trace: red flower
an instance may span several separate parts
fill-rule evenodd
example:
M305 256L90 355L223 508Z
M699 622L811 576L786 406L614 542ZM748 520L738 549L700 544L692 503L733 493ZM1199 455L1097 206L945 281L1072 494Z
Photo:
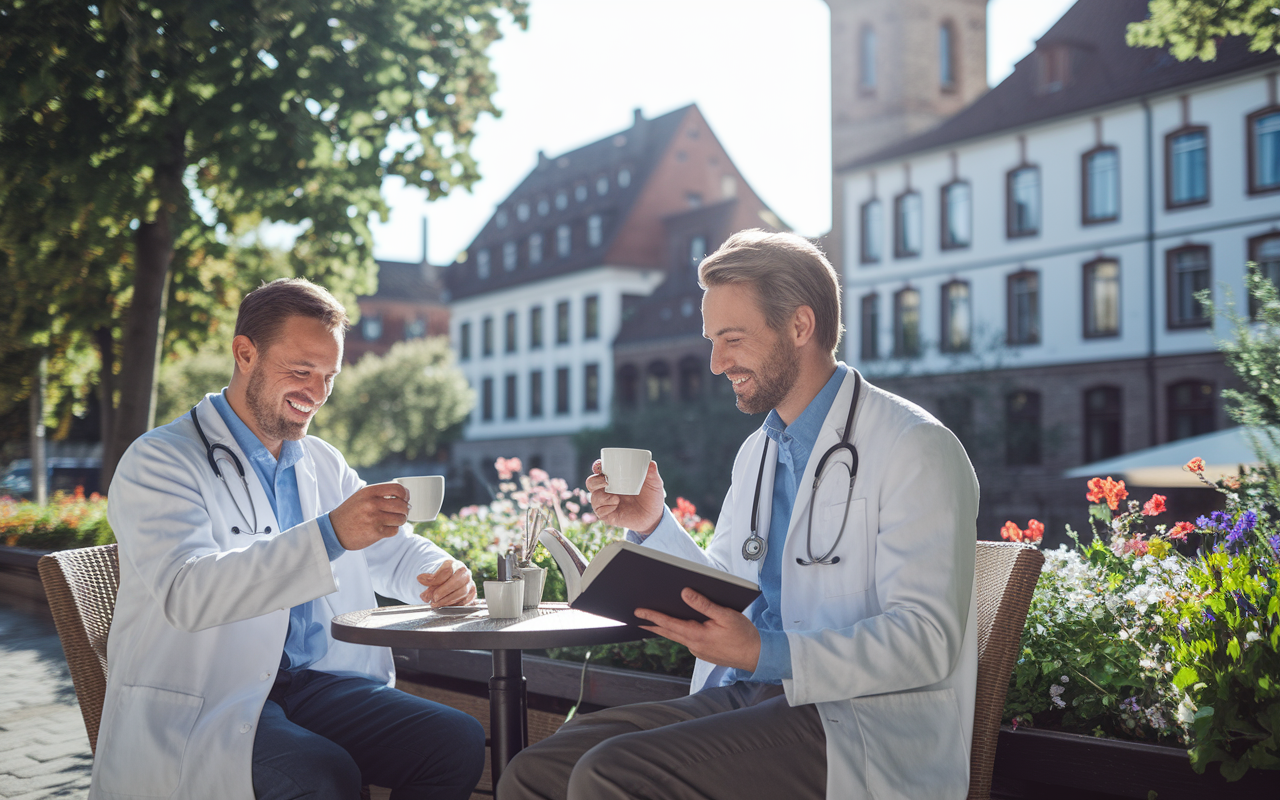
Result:
M1149 516L1157 515L1167 510L1165 505L1166 497L1159 494L1154 494L1151 499L1144 504L1142 508L1143 514Z
M1110 510L1114 511L1118 509L1119 501L1127 497L1128 493L1123 480L1115 481L1109 476L1105 479L1095 477L1089 480L1087 484L1089 491L1085 497L1091 502L1096 503L1105 500Z
M1001 530L1001 536L1006 540L1016 542L1023 542L1023 532L1013 521L1006 521Z
M1205 468L1205 464L1202 458L1198 457L1195 457L1188 462L1183 468L1192 472L1199 473L1203 472Z
M677 497L675 515L679 517L690 516L696 514L696 508L694 504L682 497Z
M1029 520L1027 531L1025 534L1025 540L1031 542L1041 542L1045 528L1044 524L1034 519Z
M1169 538L1185 541L1187 539L1187 535L1195 530L1194 524L1190 522L1180 521L1175 524L1173 528L1168 533Z

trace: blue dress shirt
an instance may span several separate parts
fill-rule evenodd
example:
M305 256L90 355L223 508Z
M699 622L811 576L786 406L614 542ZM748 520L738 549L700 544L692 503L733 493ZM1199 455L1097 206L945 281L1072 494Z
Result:
M213 404L255 472L269 501L281 531L287 530L303 523L295 465L305 454L300 441L284 440L278 461L230 406L223 393L212 396ZM290 611L289 627L281 663L281 669L302 669L316 662L326 653L328 644L324 622L317 612L315 600L293 607ZM328 556L331 562L345 552L326 513L317 519Z
M790 649L781 618L782 562L784 547L799 486L818 436L847 373L847 367L839 363L834 373L822 389L790 425L786 425L775 410L771 411L762 426L764 433L776 445L777 455L766 555L761 566L759 583L762 593L744 612L757 628L761 638L761 650L755 673L733 668L726 673L723 684L742 681L776 684L792 676Z

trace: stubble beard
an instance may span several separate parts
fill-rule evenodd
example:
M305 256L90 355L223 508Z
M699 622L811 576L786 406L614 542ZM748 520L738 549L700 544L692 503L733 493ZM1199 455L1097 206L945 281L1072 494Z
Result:
M799 376L800 366L793 348L788 347L782 336L779 335L765 362L758 371L744 371L736 374L749 374L754 380L756 391L750 396L736 395L736 407L745 414L754 414L765 413L779 406L793 388Z
M261 433L269 439L288 440L300 440L305 437L310 421L300 423L286 418L274 407L265 389L265 375L260 367L256 367L250 375L246 391L246 403Z

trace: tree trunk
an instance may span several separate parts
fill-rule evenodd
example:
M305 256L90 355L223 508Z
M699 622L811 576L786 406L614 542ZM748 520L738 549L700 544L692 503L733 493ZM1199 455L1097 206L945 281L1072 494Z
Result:
M114 394L114 341L111 328L105 325L94 330L94 340L100 356L100 365L98 385L98 395L101 417L101 427L102 461L100 485L104 496L109 488L117 459L111 454L115 399Z
M154 425L155 379L164 339L165 318L175 237L174 218L187 203L182 178L185 165L185 134L179 130L168 135L167 148L155 170L156 184L160 202L153 220L141 223L135 234L133 297L125 318L119 387L120 399L115 412L110 446L104 454L104 473L113 474L120 458L131 443Z
M42 354L38 362L37 372L29 402L29 426L32 500L39 505L46 505L48 497L48 471L46 467L46 429L43 422L44 412L44 397L47 386L47 356Z

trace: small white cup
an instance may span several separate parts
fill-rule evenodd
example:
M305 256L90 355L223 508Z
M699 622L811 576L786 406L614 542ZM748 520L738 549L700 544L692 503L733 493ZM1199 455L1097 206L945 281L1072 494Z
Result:
M602 471L607 479L606 491L612 494L623 495L638 495L642 489L651 459L651 451L631 448L602 448L601 453Z
M408 522L429 522L436 518L443 502L445 487L444 477L437 475L398 477L393 481L408 488L410 510L407 516Z
M525 586L523 580L501 581L484 581L485 599L489 617L494 618L512 618L519 617L523 611Z

